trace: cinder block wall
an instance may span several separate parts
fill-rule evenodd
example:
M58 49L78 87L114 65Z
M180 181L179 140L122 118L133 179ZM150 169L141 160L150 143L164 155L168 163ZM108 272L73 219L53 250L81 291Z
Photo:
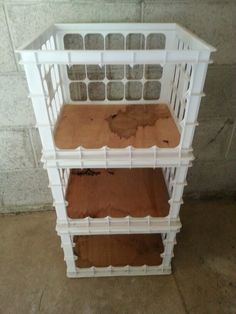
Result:
M65 0L43 1L29 0L0 0L0 151L0 211L5 212L49 208L52 200L48 187L47 175L40 162L41 147L37 131L34 127L35 121L30 101L27 97L27 88L24 74L14 54L14 49L18 47L53 23L82 22L178 22L191 30L214 46L218 49L214 56L214 65L211 65L208 72L205 90L207 97L203 99L199 119L200 124L197 129L194 145L196 159L189 173L186 194L192 196L206 196L232 194L236 189L236 141L235 126L236 104L236 37L235 0L230 1L222 0L175 0L161 0L151 1L127 0L113 1L99 0L95 1Z

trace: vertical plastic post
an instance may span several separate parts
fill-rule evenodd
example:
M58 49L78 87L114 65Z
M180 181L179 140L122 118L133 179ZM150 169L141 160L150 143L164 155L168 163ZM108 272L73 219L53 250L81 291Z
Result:
M164 241L164 254L163 261L162 263L164 268L170 268L171 266L171 261L173 254L174 244L175 246L176 232L174 231L170 231L172 232L168 232L165 240Z
M68 219L67 218L67 213L65 201L65 196L63 191L62 182L60 174L59 169L55 168L47 168L48 177L49 177L50 186L52 193L54 201L54 204L57 215L57 223L67 223Z
M61 82L62 82L61 87L62 89L63 99L65 103L70 103L71 99L70 101L69 80L67 70L67 65L58 65L58 69ZM64 44L64 40L63 42L64 36L65 34L61 32L57 32L55 35L55 44L56 48L60 50L64 50L65 49ZM70 65L68 64L68 66L72 66Z
M75 261L76 257L74 256L73 247L73 242L70 234L60 234L62 247L64 254L64 259L67 266L67 274L74 273L76 273L76 268Z
M163 102L168 103L170 102L171 91L172 85L171 85L173 77L175 65L170 63L165 63L163 66L163 72L161 81L162 81L160 98ZM166 33L166 45L165 49L171 50L172 49L176 49L176 42L175 38L176 36L176 32L174 31L170 32L169 31L167 35Z
M188 170L188 166L186 165L182 166L178 166L176 169L176 172L173 184L173 191L171 197L170 216L170 218L177 218L179 214L183 192L185 184L185 182Z
M28 86L30 91L30 96L32 100L33 107L39 131L40 136L44 150L54 151L54 144L52 132L49 118L47 108L46 96L44 92L43 85L39 69L34 55L34 63L24 64L25 71L27 79Z
M195 65L193 65L193 76L192 87L190 91L190 94L189 99L187 105L187 110L182 133L181 137L182 149L187 149L191 148L193 138L195 130L197 119L200 104L202 95L203 95L203 88L205 81L208 65L208 63L199 63Z

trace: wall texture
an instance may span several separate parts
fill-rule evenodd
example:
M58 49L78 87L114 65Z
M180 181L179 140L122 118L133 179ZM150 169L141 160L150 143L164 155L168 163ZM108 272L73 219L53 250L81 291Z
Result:
M199 120L200 124L197 129L194 144L196 160L188 175L188 186L185 193L193 197L232 194L236 191L236 53L236 1L218 0L175 0L147 0L143 1L135 0L127 0L113 1L99 0L95 1L69 0L40 1L34 0L0 0L0 32L1 36L0 45L0 211L4 212L48 208L52 201L48 186L47 175L40 162L41 147L37 131L34 127L35 121L30 101L27 97L27 89L25 77L22 69L18 64L14 51L18 47L53 23L82 22L179 22L219 49L214 55L214 64L209 67L205 89L207 95L202 102Z

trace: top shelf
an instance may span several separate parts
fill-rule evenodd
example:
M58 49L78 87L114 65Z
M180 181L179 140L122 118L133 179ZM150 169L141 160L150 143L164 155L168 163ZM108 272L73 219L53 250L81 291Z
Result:
M174 23L120 23L108 24L100 23L98 24L57 24L52 26L18 51L25 69L28 84L43 148L43 160L48 167L96 168L119 167L151 167L174 166L186 163L193 159L192 144L201 98L204 94L203 88L210 56L215 49L184 28ZM139 110L131 105L140 105Z

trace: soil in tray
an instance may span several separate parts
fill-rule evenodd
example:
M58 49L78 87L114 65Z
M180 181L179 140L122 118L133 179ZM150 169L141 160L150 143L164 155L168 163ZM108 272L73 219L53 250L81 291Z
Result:
M147 169L92 169L85 169L83 170L75 169L71 171L66 198L68 202L67 210L69 218L83 218L87 217L96 218L103 218L107 216L116 217L124 217L128 216L137 217L144 217L149 215L153 217L164 217L168 215L169 211L168 194L161 169Z
M153 266L157 266L162 263L162 259L160 255L163 251L163 247L161 235L157 234L153 235L148 234L138 234L134 235L106 235L84 236L74 236L75 247L74 251L78 258L76 262L77 267L84 268L94 266L98 267L117 266L124 266L128 265L133 266L140 266L144 265Z
M170 148L175 147L179 144L180 136L179 132L169 110L167 105L158 104L160 105L64 105L60 114L54 136L56 147L63 149L74 149L80 146L87 148L99 148L106 146L113 148L124 148L130 145L137 148L147 148L156 145L162 148Z

